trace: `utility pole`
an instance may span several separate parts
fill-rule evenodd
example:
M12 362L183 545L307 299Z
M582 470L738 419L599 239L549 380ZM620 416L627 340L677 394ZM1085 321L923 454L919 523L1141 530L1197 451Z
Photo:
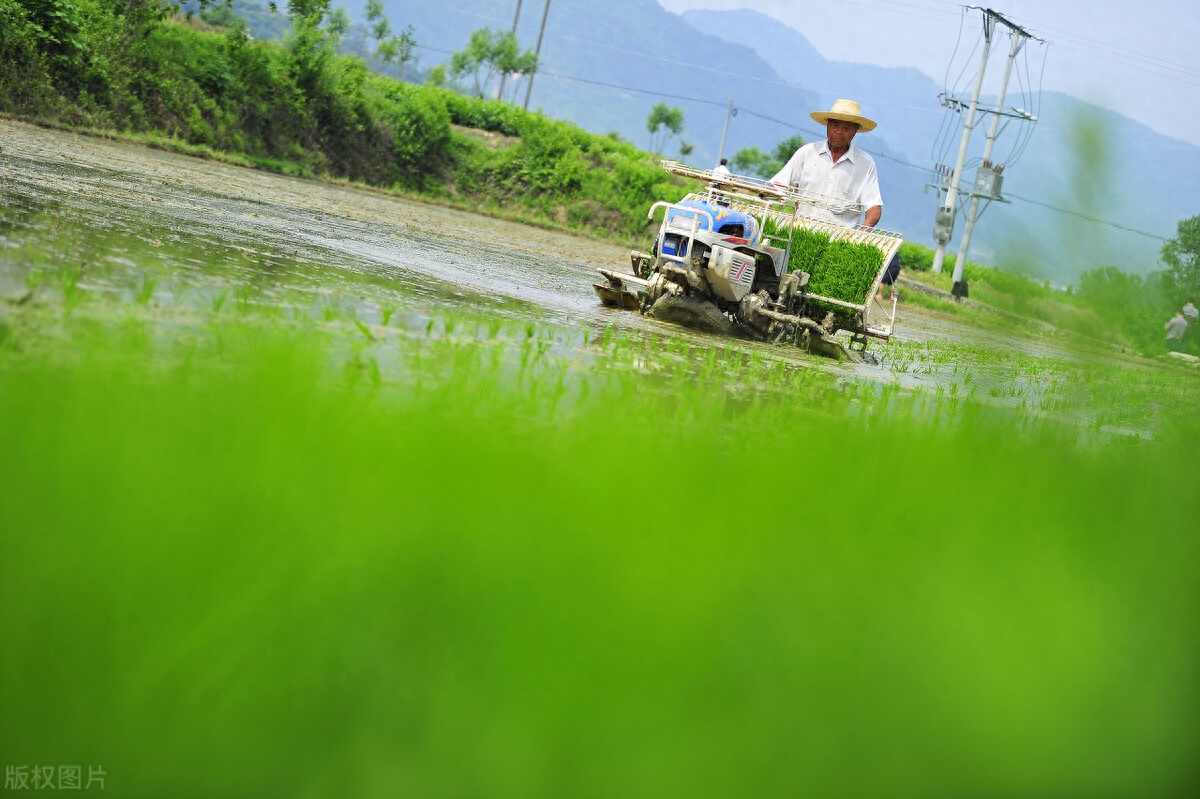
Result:
M719 147L718 162L719 164L723 157L724 147L726 142L726 138L731 116L736 116L736 111L733 106L733 100L731 99L729 103Z
M953 295L963 297L967 296L967 288L963 281L963 276L974 226L980 212L980 198L1001 199L1000 193L1003 165L993 166L990 160L996 136L1007 87L1015 58L1028 35L1022 30L1014 26L1010 31L1011 45L996 105L997 111L993 116L987 135L981 164L977 173L965 222L962 237L953 275Z
M964 119L962 136L955 166L949 178L949 188L945 203L938 210L935 220L934 238L937 244L931 270L937 274L942 271L946 246L952 237L958 194L958 186L962 174L986 68L994 25L990 12L985 12L984 27L984 48L967 115Z
M540 50L551 0L546 0L535 52L535 58L540 58ZM529 76L524 106L524 110L528 109L534 78L538 72L536 71ZM538 70L541 68L539 62Z
M942 272L946 246L952 237L960 195L970 196L959 253L955 264L952 293L959 298L967 297L968 291L963 275L974 225L981 213L980 200L1007 202L1000 194L1004 165L995 165L990 161L1001 115L1036 123L1036 118L1024 110L1004 111L1003 104L1016 55L1031 34L991 9L981 9L984 15L984 47L972 97L963 124L963 132L955 167L948 175L939 167L943 183L934 187L947 192L946 201L938 208L933 235L937 244L932 267L934 272ZM966 191L960 189L970 136L973 130L983 79L997 22L1008 28L1011 44L995 108L984 109L984 113L991 113L993 118L987 134L982 162L977 171L973 187ZM943 104L962 111L962 102L943 94Z
M522 4L522 0L518 0L512 28L512 33L515 38ZM502 73L499 86L498 95L498 99L503 100L503 96L507 74L508 73Z

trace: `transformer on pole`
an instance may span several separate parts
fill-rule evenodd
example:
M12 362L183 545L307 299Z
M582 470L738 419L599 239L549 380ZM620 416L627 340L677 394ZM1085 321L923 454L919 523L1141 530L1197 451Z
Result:
M933 235L936 245L932 271L940 273L943 267L945 250L952 237L959 204L969 198L962 238L953 276L953 295L960 298L968 296L968 288L962 276L975 223L990 201L1009 202L1001 196L1003 164L994 164L991 160L993 146L999 130L999 121L1002 115L1036 123L1036 117L1023 110L1007 111L1002 107L1015 58L1031 34L991 9L980 9L984 16L984 46L972 96L963 119L963 130L955 167L949 171L939 164L937 170L940 180L933 188L946 192L945 200L938 206ZM992 42L997 23L1009 29L1011 44L995 107L982 109L982 113L992 115L982 160L970 189L960 189L971 134L976 123L980 94ZM942 105L962 113L964 102L945 92L941 97Z

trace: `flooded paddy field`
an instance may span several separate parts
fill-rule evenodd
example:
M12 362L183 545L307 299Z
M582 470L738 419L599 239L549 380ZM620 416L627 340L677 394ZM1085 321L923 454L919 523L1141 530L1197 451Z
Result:
M558 353L570 359L605 357L593 342L619 340L630 357L618 364L649 372L675 371L699 360L753 360L786 371L815 370L828 385L853 384L858 391L900 388L1054 415L1072 425L1144 435L1152 433L1159 413L1139 400L1129 413L1114 413L1105 394L1091 395L1078 367L1120 375L1135 368L1154 395L1175 379L1096 348L1060 343L1036 329L1026 334L987 329L956 318L902 305L893 341L871 345L880 364L839 364L782 347L719 339L600 305L591 289L597 268L627 263L627 251L613 244L405 200L381 192L283 176L8 122L0 124L0 292L10 307L22 299L97 320L133 313L165 330L187 329L224 311L253 312L273 318L326 321L430 333L469 324L497 333L536 325ZM371 357L384 365L394 355L382 346Z
M781 347L715 338L600 306L590 287L596 267L625 263L626 251L610 244L399 199L384 193L274 175L0 121L0 709L0 758L13 779L101 774L111 796L582 797L1195 795L1200 704L1198 383L1194 373L1039 332L994 328L902 305L898 336L876 349L880 365L838 363Z

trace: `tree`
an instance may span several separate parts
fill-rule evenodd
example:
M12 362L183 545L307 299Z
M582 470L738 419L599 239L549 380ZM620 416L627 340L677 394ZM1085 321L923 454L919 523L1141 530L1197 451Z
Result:
M298 87L307 95L311 97L320 92L319 85L330 61L336 52L338 37L336 32L321 27L322 20L329 12L330 0L288 0L288 15L292 24L292 30L287 42L292 56L292 68Z
M1180 303L1190 298L1200 299L1200 215L1180 221L1177 226L1177 235L1162 246L1161 258L1168 267L1165 275L1169 291L1174 295L1172 299Z
M754 175L766 178L773 176L779 169L772 170L768 164L771 163L771 157L756 147L740 148L730 159L730 167L734 173Z
M685 158L691 154L694 150L695 144L682 140L680 141L679 150L680 156Z
M779 172L795 152L807 142L799 135L795 135L778 143L770 154L764 153L756 147L744 148L736 152L731 159L731 165L735 172L752 174L769 179Z
M376 50L376 58L385 64L395 64L402 76L404 65L413 59L413 51L416 45L414 27L410 24L400 34L391 36L387 39L378 43Z
M473 31L465 49L452 53L449 65L449 74L456 79L470 75L473 79L476 96L483 98L489 91L489 86L493 78L502 73L527 76L535 73L538 65L538 59L531 49L521 53L514 32L491 31L490 26Z
M413 52L416 45L414 28L411 24L398 34L393 33L391 22L386 15L382 0L367 0L364 16L366 24L355 25L355 33L358 38L357 54L373 68L377 68L378 64L396 66L398 75L402 78L404 65L413 59ZM365 53L368 39L375 41L375 47L369 57ZM331 28L333 23L331 14Z
M653 107L647 121L647 129L651 135L650 149L658 155L671 137L678 135L683 131L684 115L682 110L675 106L668 107L665 102L660 102Z

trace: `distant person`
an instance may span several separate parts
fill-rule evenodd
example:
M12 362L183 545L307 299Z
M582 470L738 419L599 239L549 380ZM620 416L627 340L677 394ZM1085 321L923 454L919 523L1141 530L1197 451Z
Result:
M1166 323L1165 328L1167 332L1166 341L1167 349L1174 352L1179 352L1182 348L1183 339L1188 327L1188 323L1184 316L1183 310L1176 312L1173 318Z
M838 98L830 111L815 111L810 114L812 119L826 127L827 135L824 141L804 144L771 180L774 184L792 187L863 206L865 213L852 211L837 213L813 205L812 211L815 217L847 227L862 225L873 227L878 223L882 213L882 201L875 162L872 157L851 143L858 132L870 132L877 123L863 116L858 102Z
M1189 298L1182 309L1183 314L1188 326L1182 341L1190 347L1194 339L1197 337L1200 323L1200 310L1194 304L1193 299Z
M729 177L731 173L727 166L728 159L724 158L721 158L719 164L711 171L714 178L724 178Z
M889 292L888 301L891 301L895 296L896 292L894 286L895 280L898 278L901 267L899 252L897 252L890 261L887 269L881 280L876 299L881 302L885 300L882 295L884 286L888 286Z

